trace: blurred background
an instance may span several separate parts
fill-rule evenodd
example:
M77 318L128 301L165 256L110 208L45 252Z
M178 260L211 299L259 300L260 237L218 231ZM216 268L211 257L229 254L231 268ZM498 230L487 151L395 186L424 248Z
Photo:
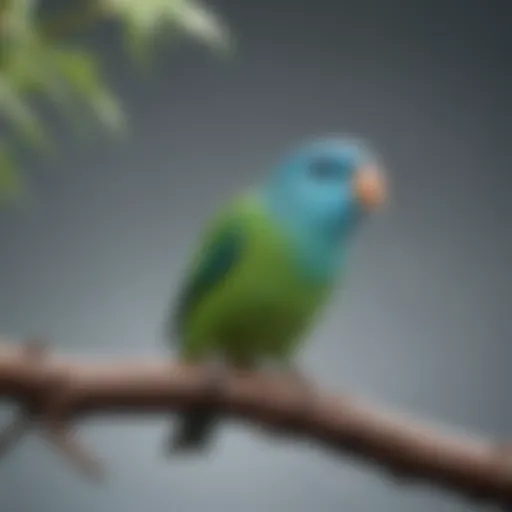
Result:
M200 228L212 212L235 192L259 180L285 147L309 137L336 132L361 135L374 143L387 163L392 194L388 209L365 228L352 251L345 292L314 331L302 357L302 364L325 388L359 395L438 423L497 438L512 436L512 417L509 410L511 335L512 177L510 171L512 10L507 0L387 0L246 1L218 0L206 3L147 1L90 2L6 0L0 3L0 191L0 333L18 339L33 333L45 335L62 354L113 358L125 356L170 357L161 335L163 322ZM213 451L207 458L167 459L162 455L168 418L133 418L84 421L81 437L107 464L108 482L98 488L80 478L35 436L27 439L0 464L0 510L7 512L173 511L378 511L454 512L484 508L425 486L398 487L380 472L305 444L273 439L249 427L225 425ZM156 30L162 32L160 45L150 43ZM0 418L6 422L11 411L6 404ZM169 19L163 29L156 21Z

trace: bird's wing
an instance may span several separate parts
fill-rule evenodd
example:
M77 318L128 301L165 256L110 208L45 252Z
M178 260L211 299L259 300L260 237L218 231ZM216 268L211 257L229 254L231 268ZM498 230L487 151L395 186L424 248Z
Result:
M240 225L240 219L234 215L223 216L220 221L216 222L208 233L197 254L191 269L179 294L172 319L173 329L179 336L182 332L188 316L195 306L232 272L240 260L243 252L244 242L243 230Z

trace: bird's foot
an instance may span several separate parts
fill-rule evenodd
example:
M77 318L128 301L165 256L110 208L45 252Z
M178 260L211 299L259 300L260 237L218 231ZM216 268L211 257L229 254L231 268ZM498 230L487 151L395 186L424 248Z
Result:
M211 423L216 417L212 412L215 408L215 402L222 394L225 388L227 369L226 364L222 361L212 359L206 361L203 365L204 372L201 381L202 398L201 402L194 406L192 410L185 413L185 423L187 418L194 417L199 421L207 419ZM166 442L165 451L167 455L176 455L180 453L203 452L205 448L205 442L191 442L187 437L183 438L183 427L173 428ZM191 434L185 431L187 436Z

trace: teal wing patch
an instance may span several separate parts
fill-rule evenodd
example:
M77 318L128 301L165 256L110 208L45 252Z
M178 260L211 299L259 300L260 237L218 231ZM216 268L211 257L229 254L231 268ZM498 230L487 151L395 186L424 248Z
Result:
M228 276L240 260L243 250L243 237L240 229L235 226L231 226L217 235L206 247L200 257L199 263L183 287L177 301L173 323L179 334L181 334L185 323L191 311L205 296Z

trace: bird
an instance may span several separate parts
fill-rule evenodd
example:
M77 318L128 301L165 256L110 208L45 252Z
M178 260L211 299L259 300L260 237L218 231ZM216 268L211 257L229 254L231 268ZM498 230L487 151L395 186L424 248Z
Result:
M212 388L222 383L223 367L256 369L268 364L274 365L279 373L303 384L309 382L295 361L307 334L315 324L346 272L347 253L351 241L365 219L385 202L387 195L386 173L376 151L363 139L345 136L324 136L304 141L283 152L269 168L269 172L256 183L240 192L223 204L205 225L167 319L167 340L178 348L178 358L185 363L208 365ZM212 407L200 406L180 413L179 422L169 438L169 453L200 452L210 446L218 417Z

